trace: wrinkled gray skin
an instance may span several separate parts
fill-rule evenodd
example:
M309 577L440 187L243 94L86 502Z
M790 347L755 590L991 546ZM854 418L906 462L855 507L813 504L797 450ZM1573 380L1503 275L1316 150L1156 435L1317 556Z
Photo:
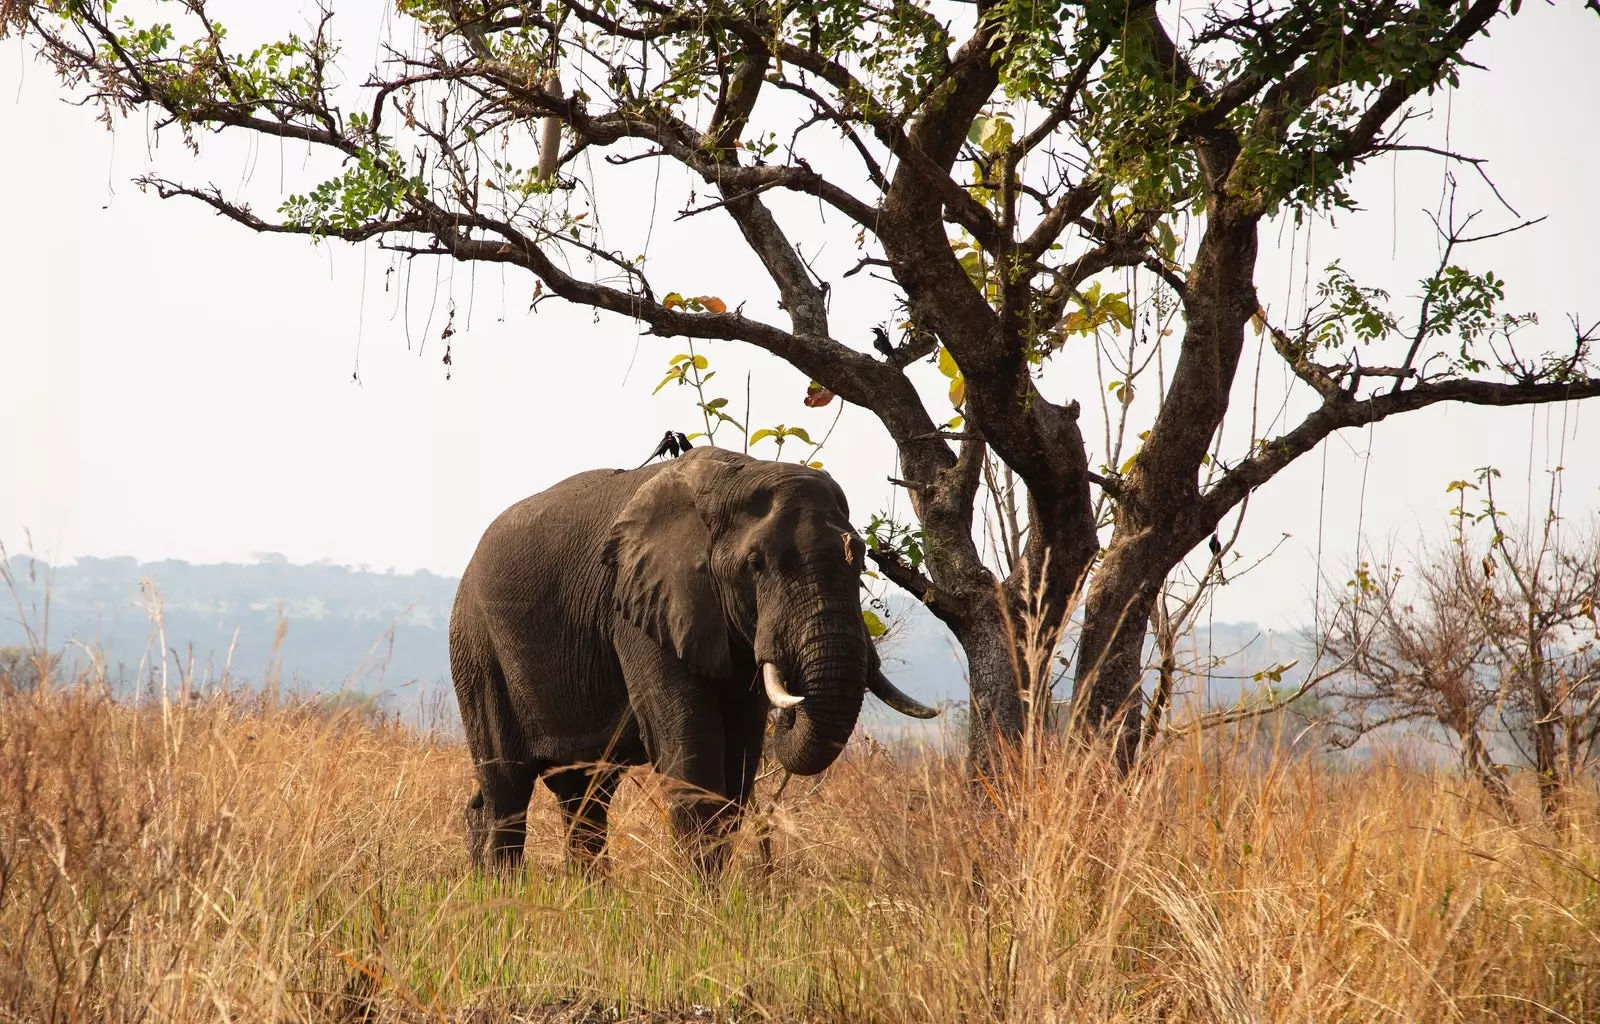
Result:
M866 688L909 715L931 716L884 679L858 609L863 542L850 525L845 495L827 474L800 465L762 461L711 447L699 447L677 460L630 471L604 469L581 473L511 507L490 525L463 575L449 626L452 677L481 788L467 808L469 846L475 863L520 864L527 808L537 779L556 796L567 826L569 855L579 868L593 869L605 846L607 805L626 766L649 763L674 782L671 821L703 874L721 869L728 837L750 795L762 752L769 702L760 666L771 662L798 706L778 713L773 754L792 773L814 775L833 763L854 728Z

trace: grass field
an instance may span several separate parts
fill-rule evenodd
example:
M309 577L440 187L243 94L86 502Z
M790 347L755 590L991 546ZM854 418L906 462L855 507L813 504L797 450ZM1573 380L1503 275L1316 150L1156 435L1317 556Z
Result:
M1473 786L1449 773L1383 764L1341 771L1298 760L1250 757L1194 742L1163 751L1135 781L1110 785L1082 759L1062 751L1005 791L973 792L960 783L956 762L859 743L823 778L792 780L770 818L773 864L765 871L751 827L742 834L737 868L715 892L691 882L668 840L660 796L648 774L631 775L615 807L611 884L588 888L563 873L556 814L547 793L536 796L527 873L510 881L487 880L468 870L459 823L471 780L461 746L360 715L222 699L129 707L78 685L0 697L0 1018L34 1021L522 1020L1179 1021L1592 1021L1600 1019L1600 834L1593 791L1572 795L1572 820L1558 827L1497 821Z

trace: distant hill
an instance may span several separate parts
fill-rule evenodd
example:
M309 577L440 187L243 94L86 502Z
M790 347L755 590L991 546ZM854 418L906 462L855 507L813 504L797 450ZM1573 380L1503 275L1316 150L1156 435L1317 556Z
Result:
M458 579L429 573L379 572L326 563L298 565L270 553L251 563L199 565L176 560L142 563L130 557L84 558L57 567L14 556L9 565L24 612L20 618L14 605L0 615L0 647L26 642L22 618L36 631L47 622L49 647L81 661L86 648L103 651L109 676L122 692L133 693L141 665L158 664L151 599L159 594L170 674L192 657L196 682L211 685L221 678L225 664L234 683L258 687L269 675L280 618L287 627L277 652L280 686L302 692L354 691L379 696L396 709L420 707L449 693L447 625ZM893 634L882 650L886 673L905 691L926 702L965 700L965 660L949 631L914 601L897 594L888 601ZM1252 624L1215 624L1196 638L1201 657L1227 658L1204 685L1211 702L1226 702L1258 684L1239 681L1253 672L1299 657L1304 645L1296 637L1264 633ZM884 728L908 723L873 700L867 703L866 724ZM1282 679L1291 686L1304 674L1304 661ZM155 590L140 592L147 579Z
M277 653L281 685L308 691L351 689L373 694L448 682L447 624L457 580L425 571L405 574L372 572L331 564L292 565L280 556L267 555L250 564L197 565L177 560L141 563L132 558L82 558L69 565L50 566L13 556L10 565L31 628L48 627L48 646L82 659L82 646L104 650L109 678L131 688L142 660L150 665L157 652L152 598L158 594L168 655L184 663L193 657L196 681L218 681L226 664L233 679L256 686L268 677L281 615L287 629ZM15 612L0 619L0 645L23 643L25 632ZM141 593L141 582L149 580L155 589Z

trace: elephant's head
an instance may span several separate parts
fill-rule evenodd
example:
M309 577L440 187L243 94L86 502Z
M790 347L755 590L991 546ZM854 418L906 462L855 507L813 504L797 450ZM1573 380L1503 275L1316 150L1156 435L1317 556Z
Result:
M608 554L617 567L614 594L618 613L661 643L698 674L725 678L749 656L758 667L766 696L780 711L773 752L785 768L797 774L816 774L834 762L854 727L866 689L870 689L896 710L920 718L936 714L899 691L883 675L860 614L859 591L865 544L851 526L845 495L828 474L802 465L763 461L705 446L655 470L618 516Z

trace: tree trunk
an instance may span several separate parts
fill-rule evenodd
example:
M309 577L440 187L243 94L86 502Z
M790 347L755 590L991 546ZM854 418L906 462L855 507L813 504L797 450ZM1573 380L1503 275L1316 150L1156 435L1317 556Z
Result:
M1098 733L1111 729L1117 766L1125 771L1131 766L1141 740L1143 647L1153 603L1170 568L1142 543L1114 539L1096 573L1085 605L1085 618L1075 675L1074 704L1083 724Z
M997 610L990 614L978 615L958 629L957 635L967 659L971 703L968 718L968 771L971 778L996 775L1002 768L1006 750L1014 747L1021 740L1024 730L1024 715L1016 666L1021 664L1021 652L1014 649L1016 639L1010 634Z
M1552 704L1544 686L1542 660L1536 660L1530 693L1534 719L1532 726L1541 810L1547 819L1553 820L1560 814L1563 788L1558 760L1555 717Z
M1177 635L1164 600L1159 598L1153 605L1152 624L1156 637L1158 659L1156 691L1152 696L1148 715L1143 725L1143 745L1154 741L1162 725L1163 717L1169 710L1177 672L1176 649Z
M1476 725L1472 723L1461 723L1456 727L1462 741L1461 755L1464 766L1469 773L1477 777L1508 821L1515 822L1518 817L1511 792L1489 753Z

